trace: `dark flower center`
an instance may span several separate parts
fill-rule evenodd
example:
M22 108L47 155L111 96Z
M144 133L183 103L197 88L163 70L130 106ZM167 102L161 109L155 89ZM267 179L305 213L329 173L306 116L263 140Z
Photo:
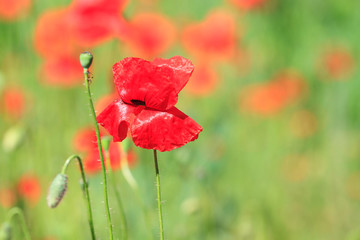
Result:
M133 105L138 105L145 106L145 102L140 100L131 100L131 103L135 104Z

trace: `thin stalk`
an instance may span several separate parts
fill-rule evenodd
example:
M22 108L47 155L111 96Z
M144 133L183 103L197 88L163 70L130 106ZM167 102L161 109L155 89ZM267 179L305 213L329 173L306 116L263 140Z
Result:
M158 165L157 155L157 151L155 149L154 152L154 159L156 178L157 195L158 207L159 216L160 234L160 239L163 240L164 238L163 220L162 215L161 197L160 181L160 177Z
M128 159L128 154L124 149L124 148L121 143L122 156L121 161L121 170L124 178L132 189L136 195L138 201L142 208L143 213L145 217L146 225L148 227L149 233L149 239L154 239L153 235L151 233L151 225L152 223L150 218L148 209L144 203L143 198L140 193L136 179L134 177L131 172L129 168Z
M68 166L73 159L77 159L79 164L82 178L84 186L85 193L87 202L88 210L88 215L89 219L88 220L90 228L92 240L96 240L94 226L93 221L93 217L92 213L90 197L88 189L88 186L86 178L84 169L81 158L77 155L71 155L66 161L62 169L61 173L64 174L65 174L66 171Z
M128 239L127 226L124 209L123 206L120 195L120 193L116 187L116 183L115 176L112 170L112 165L111 167L110 159L108 151L106 151L106 155L108 170L108 172L110 176L112 183L114 193L115 191L115 196L117 201L120 212L121 227L122 233L122 239L124 240Z
M18 215L20 219L21 224L20 222L24 234L25 240L31 240L30 232L29 231L26 225L26 223L25 218L23 212L20 208L16 207L14 207L10 209L7 216L7 220L10 222L13 216Z
M107 188L107 181L105 165L102 149L101 139L100 136L99 127L96 119L96 115L93 103L92 98L89 82L88 75L89 74L88 69L84 68L84 74L85 86L87 90L88 97L91 114L93 118L96 134L101 163L102 168L103 182L103 189L105 201L105 210L106 212L109 231L109 234L110 240L113 240L113 231L111 218L109 204Z

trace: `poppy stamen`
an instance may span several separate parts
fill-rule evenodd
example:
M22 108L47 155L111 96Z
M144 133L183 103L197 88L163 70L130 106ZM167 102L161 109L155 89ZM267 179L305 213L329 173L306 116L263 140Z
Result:
M145 102L140 100L131 100L131 104L132 103L135 105L145 106Z

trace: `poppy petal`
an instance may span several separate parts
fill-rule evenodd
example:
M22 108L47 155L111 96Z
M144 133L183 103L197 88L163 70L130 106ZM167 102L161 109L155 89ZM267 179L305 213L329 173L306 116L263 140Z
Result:
M156 59L152 62L147 61L139 58L126 58L114 65L113 68L114 81L120 96L123 101L127 103L132 103L135 101L139 101L144 102L145 106L149 108L153 108L159 110L167 110L174 106L178 99L178 94L188 81L193 71L194 67L190 60L188 60L180 56L176 56L169 59Z
M202 131L202 127L191 118L173 106L172 108L167 111L158 111L150 109L145 109L138 114L131 127L131 132L133 140L136 146L148 149L155 149L161 151L169 151L180 147L198 138L199 133Z
M98 123L102 126L107 129L107 130L113 137L113 141L121 141L125 139L127 135L129 127L136 113L138 113L143 108L137 107L133 105L127 104L120 100L116 100L107 107L97 118Z

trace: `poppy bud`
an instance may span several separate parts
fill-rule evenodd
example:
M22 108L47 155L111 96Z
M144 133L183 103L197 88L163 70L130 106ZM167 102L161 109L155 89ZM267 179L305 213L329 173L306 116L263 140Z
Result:
M11 226L9 222L4 222L1 227L0 232L0 240L11 240L12 235L11 232Z
M47 202L49 207L51 208L55 208L61 201L64 196L67 189L67 175L63 174L58 174L54 179L50 186L47 198Z
M84 52L80 54L80 63L84 69L88 69L91 65L93 60L93 55L89 52Z

